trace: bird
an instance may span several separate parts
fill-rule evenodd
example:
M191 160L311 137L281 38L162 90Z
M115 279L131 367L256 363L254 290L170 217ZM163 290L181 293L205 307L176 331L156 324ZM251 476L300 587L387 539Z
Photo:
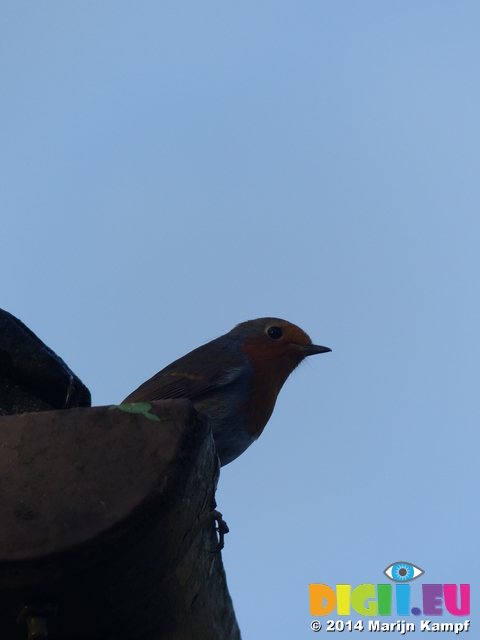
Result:
M177 398L187 398L191 400L196 410L209 413L213 436L221 467L228 464L237 458L260 436L272 414L280 390L291 373L306 357L331 351L330 348L313 344L309 336L297 326L285 320L271 317L264 317L240 323L229 332L195 349L167 366L126 397L122 404Z

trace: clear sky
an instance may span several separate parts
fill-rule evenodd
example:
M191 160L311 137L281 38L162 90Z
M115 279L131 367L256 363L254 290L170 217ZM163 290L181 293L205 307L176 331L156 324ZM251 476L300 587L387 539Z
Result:
M62 357L91 390L95 406L118 402L163 366L246 319L274 315L294 322L333 353L313 357L288 379L264 434L242 457L222 470L216 501L230 527L223 555L229 587L244 640L283 640L322 637L310 630L308 583L383 583L385 567L400 559L420 566L426 574L412 584L412 605L419 604L420 583L472 583L472 636L478 636L478 512L480 265L480 5L477 1L154 2L64 2L15 0L0 7L0 208L1 307L17 316Z

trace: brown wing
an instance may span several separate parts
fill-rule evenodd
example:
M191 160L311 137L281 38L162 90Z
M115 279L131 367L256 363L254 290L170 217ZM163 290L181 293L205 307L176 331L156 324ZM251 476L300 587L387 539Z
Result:
M144 383L124 400L123 403L158 400L169 398L188 398L193 399L209 391L229 384L240 377L248 365L247 357L234 354L230 351L212 348L212 342L193 351L169 365Z

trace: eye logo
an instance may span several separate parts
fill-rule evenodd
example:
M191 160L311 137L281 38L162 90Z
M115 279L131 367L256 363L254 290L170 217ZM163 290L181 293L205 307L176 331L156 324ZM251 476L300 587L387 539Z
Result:
M419 577L425 573L422 569L408 562L397 562L390 565L384 570L384 574L393 581L398 582L409 582Z

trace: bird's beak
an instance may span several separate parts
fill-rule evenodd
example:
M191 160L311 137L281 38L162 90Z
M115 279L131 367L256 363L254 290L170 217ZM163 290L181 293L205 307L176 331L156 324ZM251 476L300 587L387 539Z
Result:
M331 349L327 347L311 344L307 344L309 345L299 345L301 349L301 351L306 355L304 356L308 356L321 353L331 352Z

